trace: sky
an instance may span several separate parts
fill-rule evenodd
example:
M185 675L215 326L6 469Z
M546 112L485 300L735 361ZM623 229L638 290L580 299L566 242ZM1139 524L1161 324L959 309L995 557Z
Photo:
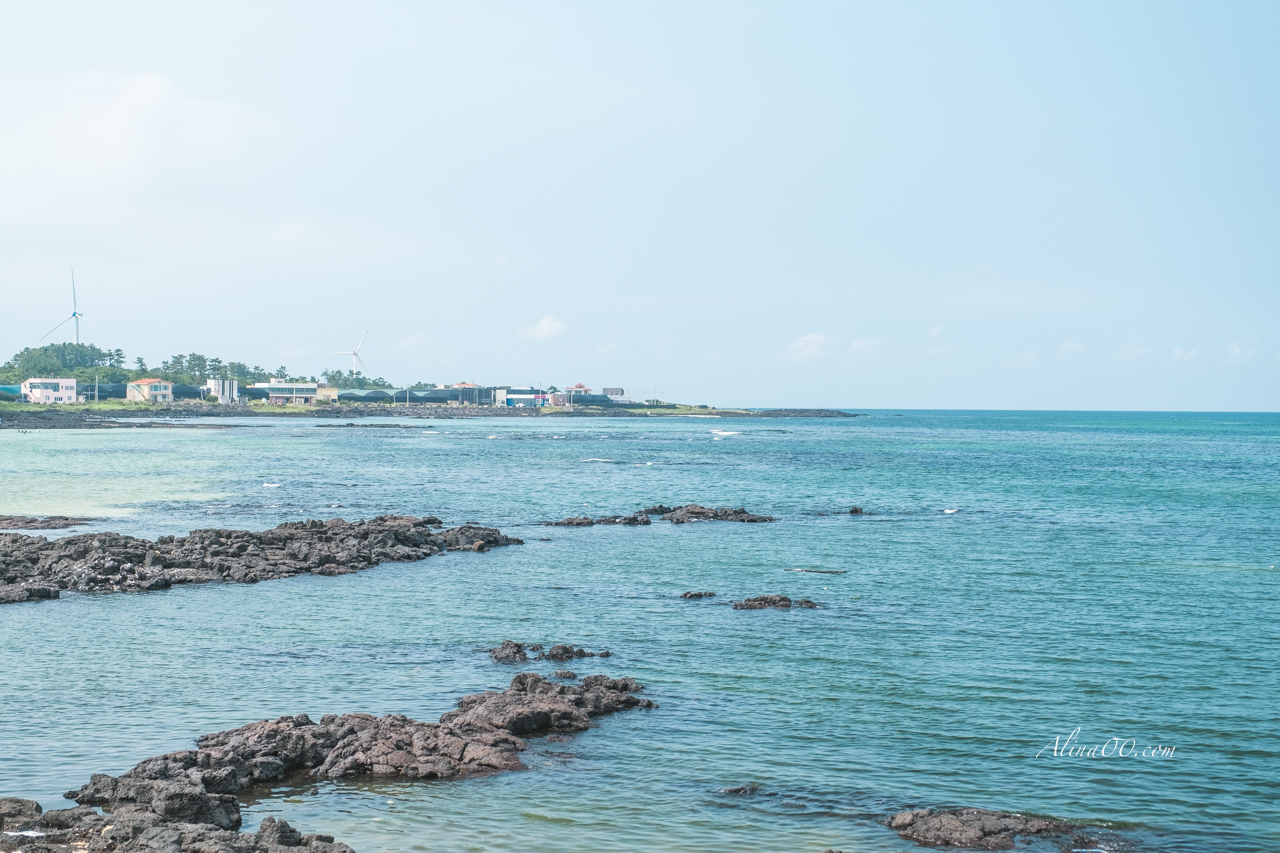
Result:
M1280 411L1280 6L1274 3L1078 2L323 3L294 3L3 3L0 13L0 358L31 345L70 312L73 268L86 341L156 363L191 351L307 375L350 366L349 351L369 332L361 354L370 373L397 382L622 386L633 396L722 406Z

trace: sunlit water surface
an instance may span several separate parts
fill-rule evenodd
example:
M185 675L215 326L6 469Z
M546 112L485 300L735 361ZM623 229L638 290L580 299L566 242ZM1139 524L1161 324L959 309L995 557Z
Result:
M289 713L397 712L432 721L464 693L504 687L514 672L477 651L505 640L574 643L614 654L573 668L639 678L661 709L620 713L566 742L532 741L527 771L456 782L329 783L279 790L247 804L246 829L273 813L309 832L329 833L363 851L870 851L916 850L876 821L901 807L970 805L1130 826L1142 849L1203 852L1280 850L1280 628L1280 416L916 412L834 420L393 420L419 429L327 428L315 421L253 420L234 430L0 431L0 513L99 514L95 528L152 537L203 527L262 529L291 519L413 514L492 524L527 541L523 546L386 565L352 576L195 587L138 595L67 595L57 601L0 608L0 795L35 797L52 809L94 772L119 773L145 757L190 746L195 736ZM773 514L777 523L570 529L537 526L543 520L694 501ZM1117 738L1176 748L1172 757L1055 758L1041 748L1078 727L1086 745ZM732 611L726 601L769 592L818 600L817 611ZM716 590L715 601L680 601L683 590ZM754 797L718 793L754 782Z

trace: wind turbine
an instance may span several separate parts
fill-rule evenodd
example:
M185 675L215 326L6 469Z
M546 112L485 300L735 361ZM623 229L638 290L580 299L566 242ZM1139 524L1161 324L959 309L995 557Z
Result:
M361 340L359 345L352 351L337 352L332 354L352 355L353 359L351 372L353 375L356 373L357 363L367 371L367 368L358 354L369 332L367 330L365 335Z
M83 319L88 323L96 328L100 328L87 319L82 313L78 312L73 268L71 272L72 278L73 306L72 313L40 339L42 341L50 336L55 331L67 322L73 320L75 321L76 341L77 346L80 342L79 327L80 320Z

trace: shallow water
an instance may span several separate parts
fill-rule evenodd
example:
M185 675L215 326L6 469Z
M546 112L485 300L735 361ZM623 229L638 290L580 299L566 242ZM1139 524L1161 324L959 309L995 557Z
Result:
M37 797L48 809L95 771L117 773L150 755L190 746L194 736L281 714L365 711L434 719L464 693L504 686L514 672L476 650L510 639L611 649L613 658L576 664L574 670L636 676L662 708L616 715L564 743L533 741L526 772L435 784L346 782L275 791L246 808L246 829L273 813L309 832L327 832L361 850L632 850L918 851L875 821L911 805L976 805L1130 826L1144 850L1280 850L1280 627L1280 529L1280 417L1273 415L910 412L844 420L537 420L403 421L420 429L329 429L314 421L250 421L246 429L0 432L0 514L101 514L94 527L153 537L203 527L262 529L287 520L403 513L495 524L526 545L378 567L356 575L122 595L81 595L0 609L0 795ZM775 514L778 523L569 529L537 527L536 521L693 501ZM1085 745L1132 737L1140 755L1069 759L1036 752L1079 726ZM726 601L767 592L814 598L818 611L732 611ZM718 591L713 601L678 600L690 588ZM1172 758L1142 758L1142 747L1175 746ZM718 789L758 783L756 796L720 795ZM798 568L848 571L842 575L790 572ZM848 516L852 503L875 514Z

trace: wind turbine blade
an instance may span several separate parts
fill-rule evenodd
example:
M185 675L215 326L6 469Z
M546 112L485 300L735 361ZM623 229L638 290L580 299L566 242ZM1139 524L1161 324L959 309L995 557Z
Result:
M74 270L72 267L71 272L72 281L73 297L73 314L78 313L78 309L77 304L75 283L74 278Z
M358 353L367 338L369 331L367 330L365 334L362 338L360 343L355 349L353 354Z
M67 322L73 319L75 316L74 314L69 316L48 332L47 334L38 340L42 341L50 336L50 335Z
M335 352L330 354L341 354L345 355L349 354L353 354L353 353L349 351L346 351L342 352Z
M368 372L367 367L361 358L357 354L353 357L358 361L360 366L365 372L366 376L368 376Z
M94 327L104 331L103 327L101 327L91 321L88 320L86 316L82 314L78 314L77 317L82 320Z

